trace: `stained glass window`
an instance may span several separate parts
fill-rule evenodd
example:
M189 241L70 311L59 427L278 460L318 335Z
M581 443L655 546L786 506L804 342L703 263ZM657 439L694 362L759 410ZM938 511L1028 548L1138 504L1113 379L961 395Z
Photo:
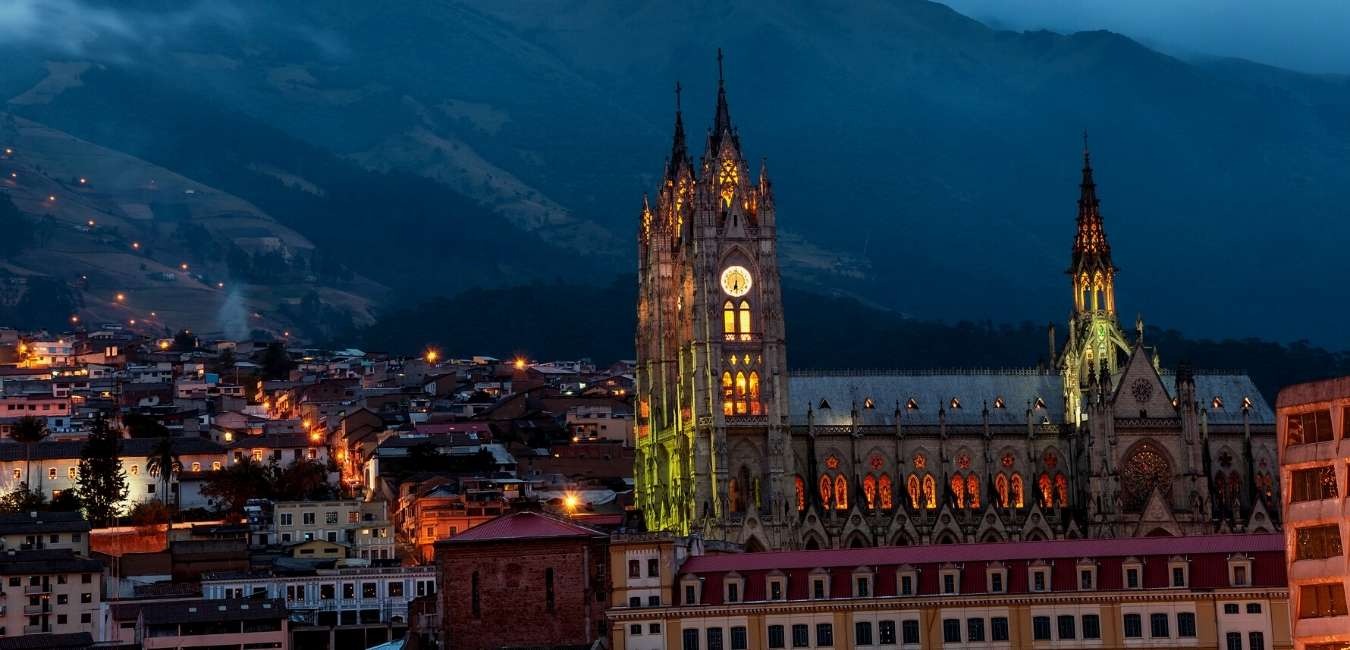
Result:
M1068 507L1068 485L1066 476L1062 473L1058 473L1055 478L1055 483L1056 491L1060 507Z
M746 400L747 390L747 380L744 373L738 372L735 377L735 388L736 400L735 411L737 415L744 415L747 411L747 404Z
M833 493L833 484L832 480L828 474L823 474L819 480L819 495L823 506L828 509L831 501L831 497Z
M734 411L734 387L732 375L728 372L724 372L722 376L723 404L724 415L727 416L733 415Z
M848 487L848 483L843 474L836 476L834 484L835 507L839 510L847 510L849 501Z
M794 481L795 485L796 505L796 509L799 511L804 511L806 507L805 487L804 482L801 476L796 476Z
M886 474L882 474L878 482L878 489L880 497L880 507L884 510L890 511L894 506L893 501L893 487L891 478Z
M876 494L877 486L875 476L869 475L864 477L863 482L863 491L866 502L866 507L870 510L876 509Z
M929 509L934 509L937 507L936 502L936 483L932 475L925 475L923 479L923 492L925 507Z
M724 338L727 340L734 340L736 329L736 320L734 307L732 302L728 301L724 304Z
M950 480L954 501L957 508L965 508L965 482L963 478L960 474L955 474Z
M1013 473L1011 478L1012 498L1012 507L1017 508L1023 508L1025 504L1024 497L1024 485L1022 476L1017 473Z
M1122 470L1122 506L1126 512L1138 512L1143 509L1154 489L1160 490L1164 499L1170 501L1173 476L1170 463L1162 450L1152 443L1142 441L1126 461Z
M762 409L760 398L760 379L758 373L752 371L749 375L749 402L751 415L761 415Z
M1042 473L1037 482L1041 499L1042 507L1053 507L1053 495L1051 478L1048 473Z
M967 475L966 484L966 492L970 508L977 508L981 507L980 490L980 481L974 473Z
M907 491L909 496L911 509L917 509L920 507L920 496L921 492L920 487L919 480L916 475L911 474L908 478L907 483Z
M1008 508L1010 503L1009 498L1009 486L1007 477L1003 474L998 474L995 478L995 488L998 495L998 505L1004 508Z
M741 301L739 308L739 337L741 341L747 341L751 340L751 311L748 301Z
M913 458L913 465L916 470L922 470L926 468L926 457L922 454L915 454Z

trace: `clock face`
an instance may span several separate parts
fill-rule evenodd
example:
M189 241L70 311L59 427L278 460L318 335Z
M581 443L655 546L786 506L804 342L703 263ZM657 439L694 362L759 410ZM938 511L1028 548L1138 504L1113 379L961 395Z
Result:
M735 297L744 296L750 289L752 285L752 279L748 270L740 266L730 266L724 270L721 276L721 284L724 291L728 294Z

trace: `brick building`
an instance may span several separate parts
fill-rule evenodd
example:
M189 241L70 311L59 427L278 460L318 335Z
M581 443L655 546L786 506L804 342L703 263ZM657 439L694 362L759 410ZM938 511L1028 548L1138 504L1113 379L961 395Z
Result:
M478 526L436 545L441 584L442 640L448 649L482 649L506 647L588 646L608 633L604 617L608 563L608 537L601 532L536 512L517 512Z
M1346 595L1350 588L1350 574L1343 541L1350 532L1350 441L1346 441L1350 423L1350 377L1289 386L1280 392L1277 401L1277 420L1288 567L1290 595L1295 619L1293 633L1296 650L1343 650L1350 647L1350 615Z

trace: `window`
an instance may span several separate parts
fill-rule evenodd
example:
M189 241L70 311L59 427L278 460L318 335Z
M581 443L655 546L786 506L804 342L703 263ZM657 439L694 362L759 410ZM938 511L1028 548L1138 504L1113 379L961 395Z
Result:
M68 468L67 473L68 479L73 480L77 479L77 475L78 471L76 466L72 466Z
M743 626L735 626L730 628L730 642L731 650L747 650L748 646L747 628Z
M685 585L684 590L684 604L697 604L695 585Z
M326 524L333 525L338 523L338 513L335 511L330 511L325 513Z
M1248 633L1249 641L1249 650L1264 650L1264 637L1263 632L1257 631L1252 631Z
M92 603L92 593L88 592L81 593L81 604L87 604ZM1342 605L1344 604L1342 598ZM1342 606L1342 610L1344 609Z
M792 627L792 646L795 648L802 648L809 647L809 626L805 624L794 624Z
M372 599L377 597L377 590L376 583L372 582L364 582L362 585L362 598L367 599Z
M855 636L854 640L856 645L873 645L873 630L871 622L857 622L855 625Z
M1196 618L1194 613L1186 612L1177 613L1177 623L1178 637L1189 638L1194 638L1196 635Z
M49 468L48 476L49 480L56 480L58 471L56 467L51 467L53 468Z
M820 647L828 647L833 646L833 637L832 624L828 623L821 623L816 625L816 645Z
M1076 639L1076 620L1074 616L1070 615L1061 615L1057 617L1058 638L1062 640Z
M901 622L902 643L912 645L916 645L920 643L919 626L919 621L912 619L908 619Z
M1176 588L1181 588L1186 587L1187 583L1186 566L1183 564L1170 564L1171 587Z
M64 625L68 623L68 618L66 614L58 614L57 617L57 621L56 621L58 625Z
M1153 638L1165 638L1170 636L1169 625L1169 617L1164 613L1154 613L1150 615L1150 636Z
M988 588L991 593L1005 593L1005 576L1006 570L999 568L989 569L988 580Z
M894 645L896 642L896 631L895 622L887 620L878 622L878 629L879 643L882 645Z
M1031 590L1034 592L1043 592L1047 590L1048 580L1048 571L1044 569L1033 569L1031 573Z
M812 597L815 599L825 599L826 597L825 580L818 578L812 581Z
M1248 573L1248 566L1245 564L1236 564L1232 565L1231 586L1249 586Z
M1051 635L1050 618L1047 616L1037 616L1033 618L1033 640L1051 640Z
M953 572L944 572L942 575L942 594L956 594L957 592L956 574Z
M325 600L333 600L335 597L335 585L331 584L320 584L320 599ZM478 578L476 571L473 576L474 593L476 597ZM478 610L475 606L475 616ZM475 604L477 601L475 597Z
M202 466L200 462L193 462L191 465L191 471L200 473Z
M633 559L635 560L629 560L628 565L628 578L639 578L641 571L641 564L639 560Z
M68 604L68 594L57 594L57 605L63 605Z
M959 619L952 618L943 620L943 639L945 643L961 643L960 623Z
M342 583L342 594L344 599L354 599L356 592L354 583Z
M695 629L685 629L682 634L683 642L682 646L684 650L699 650L699 630Z
M1338 496L1338 490L1334 468L1328 465L1307 469L1295 470L1291 472L1291 502L1302 502L1334 498Z
M1124 636L1127 638L1142 638L1142 620L1140 614L1125 614L1123 620Z
M739 601L739 583L735 581L728 581L726 588L726 601L730 603L734 603Z
M1082 639L1101 639L1100 626L1100 617L1096 614L1086 614L1082 616Z
M647 562L647 577L659 577L659 558L650 558Z
M768 647L775 650L785 648L785 633L783 625L770 625L768 628Z
M1295 555L1296 560L1336 557L1343 555L1343 549L1338 524L1314 526L1296 528Z
M661 604L659 595L648 595L647 605L651 607L659 607ZM603 599L597 599L598 601Z
M637 608L641 607L641 596L631 596L629 599L629 607L633 608Z
M1338 582L1320 584L1304 585L1300 587L1299 619L1316 618L1332 616L1342 616L1347 614L1347 603L1343 584Z
M1079 586L1080 590L1090 590L1094 589L1095 583L1095 570L1091 568L1079 568Z
M1008 621L1007 616L994 616L990 621L990 641L1008 641Z
M1242 640L1241 633L1237 632L1228 632L1226 635L1226 646L1227 650L1242 650Z
M711 627L706 630L707 646L707 650L724 650L723 641L723 632L721 627Z
M1140 586L1140 568L1132 566L1125 568L1125 587L1131 589L1138 589Z
M985 634L984 622L984 618L969 618L967 621L967 642L983 642Z
M778 579L771 579L769 582L769 592L770 600L783 600L784 596L784 580L780 578Z
M633 624L629 626L629 634L635 636L642 634L642 628L641 624Z
M92 618L91 613L86 612L81 614L81 624L87 624L92 622Z
M1234 615L1239 613L1240 609L1238 603L1224 603L1224 613L1230 615Z
M910 573L900 575L899 592L900 595L914 595L914 575Z
M316 513L312 512L306 512L302 514L302 520L304 525L314 525L316 522Z
M1310 413L1291 414L1286 419L1288 445L1308 444L1329 441L1333 440L1330 409L1321 409Z
M870 594L870 578L861 576L855 579L855 591L854 596L858 598L867 598Z

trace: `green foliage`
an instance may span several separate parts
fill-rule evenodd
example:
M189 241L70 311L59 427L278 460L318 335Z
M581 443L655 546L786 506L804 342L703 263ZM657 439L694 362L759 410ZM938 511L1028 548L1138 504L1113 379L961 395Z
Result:
M186 330L180 330L173 336L172 348L176 351L191 351L197 349L199 343L198 338Z
M123 415L122 420L131 438L159 438L169 435L169 431L156 417L140 413L129 412Z
M94 421L89 436L82 449L78 476L77 491L87 517L93 525L112 525L120 514L120 504L126 497L129 491L125 472L122 468L120 460L122 445L120 433L112 429L100 414Z
M20 300L12 306L0 305L0 323L13 327L30 330L45 329L55 331L62 331L69 326L69 317L78 311L81 304L80 298L64 281L44 276L30 276L25 279L26 287ZM0 271L0 278L6 274Z
M264 465L246 458L224 469L213 472L208 476L202 488L202 494L213 500L217 510L232 516L242 515L244 505L251 499L294 500L311 500L331 498L336 494L328 480L327 470L322 463L300 460L284 467L273 464Z
M335 497L335 492L328 480L327 470L324 465L315 461L299 460L283 468L269 467L270 483L269 497L278 500L317 500Z
M11 514L47 510L47 504L45 496L41 491L35 489L29 490L27 483L20 483L18 487L0 497L0 513Z
M24 218L7 193L0 193L0 258L6 258L13 257L34 243L36 229L30 221Z
M269 343L261 354L259 364L264 377L268 379L285 379L289 376L289 372L295 367L295 363L288 354L282 341L274 340Z
M158 439L152 448L147 460L147 471L153 475L157 476L161 487L160 498L166 505L170 503L172 477L182 471L182 465L177 455L174 451L172 440L167 434Z

